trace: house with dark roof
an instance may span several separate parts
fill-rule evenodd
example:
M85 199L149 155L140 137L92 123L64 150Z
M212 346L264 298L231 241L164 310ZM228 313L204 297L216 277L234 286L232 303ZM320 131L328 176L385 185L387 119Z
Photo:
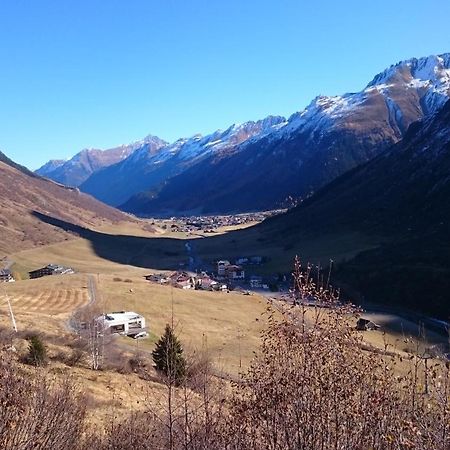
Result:
M41 277L53 275L59 275L72 274L75 272L72 268L54 264L49 264L42 268L34 270L29 272L30 279L40 278Z
M0 269L0 282L13 282L15 281L11 272L9 269Z

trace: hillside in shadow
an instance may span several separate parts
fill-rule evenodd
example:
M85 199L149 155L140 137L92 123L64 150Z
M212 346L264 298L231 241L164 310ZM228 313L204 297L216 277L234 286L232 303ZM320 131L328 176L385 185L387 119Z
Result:
M33 216L45 223L74 234L89 241L95 254L104 259L121 264L126 264L144 268L154 268L160 270L172 270L178 268L180 262L187 262L187 257L184 244L181 240L166 238L150 238L126 235L114 235L91 230L86 228L33 210Z

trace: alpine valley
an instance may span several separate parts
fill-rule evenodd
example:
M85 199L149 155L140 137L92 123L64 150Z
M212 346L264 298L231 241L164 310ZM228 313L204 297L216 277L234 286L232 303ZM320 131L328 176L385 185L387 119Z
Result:
M318 96L303 110L286 119L278 116L231 126L224 131L220 130L206 136L197 135L168 144L152 135L140 142L106 151L84 151L65 163L51 162L38 170L39 174L72 186L79 186L81 190L113 206L138 215L153 216L244 212L278 208L304 199L343 173L372 159L403 138L412 123L432 115L440 110L450 96L450 53L408 60L394 65L380 73L360 92L328 97Z

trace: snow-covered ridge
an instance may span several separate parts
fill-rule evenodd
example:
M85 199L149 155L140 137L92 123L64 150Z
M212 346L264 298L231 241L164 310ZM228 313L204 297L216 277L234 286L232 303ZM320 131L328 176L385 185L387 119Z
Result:
M258 121L251 121L239 124L234 124L224 130L218 130L208 135L204 136L197 134L189 138L183 138L179 139L173 143L160 147L157 152L152 152L147 143L128 157L125 164L133 164L140 160L146 160L146 164L161 164L169 159L174 158L180 161L193 162L210 154L221 151L225 151L229 148L233 148L253 138L259 138L266 135L275 130L278 125L286 123L286 118L278 116L270 116L266 118Z
M280 133L289 134L299 131L316 131L330 126L337 120L344 118L355 112L364 105L370 96L382 94L388 108L399 119L401 111L390 93L391 89L398 87L417 90L422 98L424 113L430 114L438 110L450 97L450 53L440 55L421 58L414 58L397 63L375 76L365 89L359 92L333 96L318 96L302 111L295 113L289 117L288 122L282 129Z
M364 117L380 118L380 128L387 120L399 136L411 120L411 115L405 119L401 103L410 93L415 99L418 117L413 117L413 121L421 118L420 114L427 115L437 111L450 97L450 52L441 55L410 59L398 63L381 72L360 92L331 96L317 96L305 109L291 115L287 121L284 117L270 116L261 120L235 124L223 130L218 130L205 136L199 134L168 143L155 136L150 135L141 140L102 152L94 149L84 150L73 158L72 163L87 153L98 152L98 159L106 161L110 159L119 164L124 171L130 165L158 166L168 161L178 163L184 167L212 154L223 155L242 150L246 145L264 138L269 141L288 138L300 132L310 133L308 138L313 141L341 123L349 123L359 114ZM381 118L387 109L389 118ZM109 158L106 158L108 152L112 152Z

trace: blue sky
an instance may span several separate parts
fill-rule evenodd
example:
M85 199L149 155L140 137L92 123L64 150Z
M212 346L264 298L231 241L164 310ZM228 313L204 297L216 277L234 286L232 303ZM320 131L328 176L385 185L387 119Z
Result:
M197 133L207 133L235 122L258 119L271 114L288 115L304 108L317 94L330 95L359 90L384 68L403 59L450 51L450 31L445 22L450 15L449 0L408 1L298 0L51 0L15 0L0 2L0 149L16 161L34 169L49 159L69 157L85 147L106 148L140 139L150 133L170 141Z

